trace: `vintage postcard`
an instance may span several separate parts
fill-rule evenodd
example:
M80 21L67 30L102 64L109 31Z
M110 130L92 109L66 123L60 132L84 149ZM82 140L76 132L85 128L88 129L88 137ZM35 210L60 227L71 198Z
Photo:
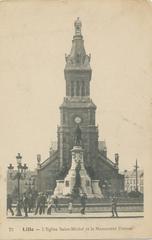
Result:
M152 176L151 172L152 164L152 139L151 134L152 122L152 0L84 0L80 1L66 0L19 0L0 1L0 97L1 113L0 124L1 128L0 179L1 192L0 203L0 240L22 239L145 239L152 239Z

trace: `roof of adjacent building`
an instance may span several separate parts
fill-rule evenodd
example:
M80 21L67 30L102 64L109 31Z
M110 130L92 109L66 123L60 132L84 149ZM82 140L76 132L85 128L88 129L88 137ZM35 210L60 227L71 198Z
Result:
M129 178L136 177L136 173L135 169L133 170L125 170L123 173L126 178ZM144 175L144 171L141 169L139 169L138 172L138 177L142 177Z

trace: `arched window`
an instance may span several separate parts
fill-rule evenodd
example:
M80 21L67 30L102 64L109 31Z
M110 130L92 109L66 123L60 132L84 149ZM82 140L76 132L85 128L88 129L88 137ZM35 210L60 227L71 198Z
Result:
M80 94L80 86L79 81L77 81L76 90L76 96L79 96Z
M63 113L63 125L65 122L65 113Z
M82 96L85 96L85 85L83 80L82 83Z
M71 85L71 96L74 96L74 82L72 80Z

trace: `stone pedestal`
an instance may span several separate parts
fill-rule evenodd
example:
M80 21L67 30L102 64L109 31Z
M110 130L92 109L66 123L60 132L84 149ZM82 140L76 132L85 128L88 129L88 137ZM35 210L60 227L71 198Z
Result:
M63 190L64 180L56 180L56 187L54 191L54 195L57 196L61 196L63 194Z
M101 190L99 186L99 181L97 180L91 180L91 179L88 175L86 170L84 166L83 157L83 150L81 146L74 146L72 150L71 149L72 155L72 157L71 168L70 168L68 173L64 180L57 180L56 182L57 184L54 193L54 195L56 195L59 197L67 196L72 194L73 192L74 187L77 185L77 173L79 176L79 180L80 182L78 187L79 193L80 195L85 193L88 198L99 197L99 198L103 197Z

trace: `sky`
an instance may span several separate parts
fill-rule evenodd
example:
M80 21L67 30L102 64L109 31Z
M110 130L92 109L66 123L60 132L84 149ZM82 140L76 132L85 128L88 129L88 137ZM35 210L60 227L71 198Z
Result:
M0 6L0 105L1 116L0 121L1 131L0 135L1 149L0 153L1 161L1 167L6 167L10 162L16 164L15 156L19 152L23 155L23 161L31 168L36 167L36 154L42 154L42 161L48 158L51 141L57 141L57 127L60 123L59 107L63 101L65 94L65 82L64 78L65 54L70 52L74 30L74 21L79 16L82 22L82 31L86 52L91 54L92 79L91 84L91 98L97 106L96 117L96 123L99 127L99 140L106 140L108 156L113 161L115 152L120 154L119 166L121 171L125 169L133 169L137 158L140 168L144 168L144 164L151 160L151 121L152 113L151 108L152 104L151 93L152 63L152 3L148 1L131 1L115 0L91 1L87 0L81 1L51 1L47 0L41 1L13 1L1 1Z

